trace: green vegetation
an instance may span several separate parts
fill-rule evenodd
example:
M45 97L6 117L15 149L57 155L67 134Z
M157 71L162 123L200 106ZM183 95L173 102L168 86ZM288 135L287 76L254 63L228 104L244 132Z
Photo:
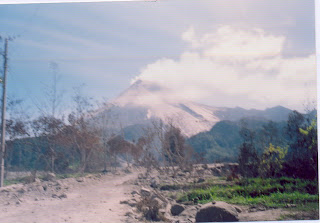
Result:
M18 178L16 179L12 179L10 180L4 179L4 186L8 186L9 185L23 183L24 181L24 179L22 178Z
M275 147L270 143L269 147L267 147L262 155L260 164L259 171L260 176L267 177L274 177L280 175L283 167L284 159L287 153L287 148L283 148L279 147L280 146Z
M270 179L252 178L245 180L241 180L232 185L216 185L206 189L195 189L181 195L178 199L179 202L193 201L197 200L201 203L206 203L214 200L225 201L230 203L246 205L262 205L268 207L286 207L287 204L293 204L300 205L309 203L318 202L319 198L318 193L318 186L316 182L312 181L282 177L277 179Z

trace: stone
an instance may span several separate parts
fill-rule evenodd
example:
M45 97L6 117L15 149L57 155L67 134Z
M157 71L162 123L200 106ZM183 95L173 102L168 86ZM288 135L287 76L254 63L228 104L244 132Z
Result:
M131 210L127 212L126 211L125 216L129 216L128 217L134 216L133 210L132 212Z
M153 188L158 188L158 183L156 179L152 179L151 182L150 186Z
M141 173L138 174L138 179L145 179L145 176Z
M64 193L60 195L59 198L62 199L63 198L67 198L67 195Z
M77 178L76 181L82 183L80 182L84 182L84 178L80 177L81 178Z
M242 211L242 209L236 206L234 206L234 207L238 213L241 213Z
M171 214L174 216L180 215L185 209L185 207L179 204L174 204L173 206L172 204L171 210Z
M26 192L25 189L21 188L18 190L16 191L22 194Z
M196 222L234 222L239 221L238 214L237 210L231 205L227 203L223 202L217 202L214 204L210 204L203 205L201 209L197 212L196 217Z
M156 197L152 199L157 203L157 204L159 207L163 207L166 205L164 203L160 198Z
M52 198L58 198L58 195L54 194L52 194Z
M55 179L56 177L57 176L53 173L47 173L44 177L43 179L47 181L51 181Z
M221 169L216 168L212 168L211 170L213 175L218 176L222 176L222 172Z
M150 190L146 188L142 187L140 191L141 196L147 197L151 196L151 190Z
M134 190L134 191L131 192L132 195L138 194L138 192Z
M199 178L197 182L198 183L206 182L205 181L205 179L201 178Z

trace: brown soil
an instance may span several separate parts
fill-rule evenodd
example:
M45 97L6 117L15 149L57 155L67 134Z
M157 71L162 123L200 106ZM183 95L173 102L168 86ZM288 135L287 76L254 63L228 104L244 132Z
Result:
M120 204L120 201L128 198L129 194L128 192L132 190L132 185L125 183L137 177L137 173L132 174L106 175L99 177L88 177L81 179L67 179L58 181L59 186L54 186L56 182L51 184L50 190L42 191L41 186L48 185L48 182L35 183L28 185L16 185L3 188L0 193L0 223L24 222L29 223L37 222L46 223L68 222L72 223L87 222L125 222L126 219L125 214L129 209L124 205ZM33 188L38 188L38 190L32 189Z

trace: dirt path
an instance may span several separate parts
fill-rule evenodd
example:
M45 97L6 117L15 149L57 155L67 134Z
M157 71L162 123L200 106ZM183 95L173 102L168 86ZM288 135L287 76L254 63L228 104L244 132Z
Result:
M62 199L42 198L39 200L32 198L25 199L20 205L12 204L7 204L0 205L0 222L3 223L22 222L31 223L51 223L67 222L71 223L90 222L102 223L103 222L125 222L126 205L120 205L120 201L128 198L132 187L127 181L131 181L137 177L137 174L128 174L130 175L110 176L104 176L99 180L95 180L83 183L76 186L66 193L67 197Z

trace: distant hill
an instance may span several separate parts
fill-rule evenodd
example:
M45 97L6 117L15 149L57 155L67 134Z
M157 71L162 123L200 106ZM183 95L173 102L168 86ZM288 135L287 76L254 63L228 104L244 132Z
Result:
M240 121L229 121L227 120L219 122L213 126L211 130L206 132L202 132L187 139L187 142L197 153L202 154L205 159L209 162L236 162L239 152L239 146L244 142L239 133L241 127L241 122L246 122L248 128L255 131L257 138L257 142L254 143L259 146L256 148L258 152L262 152L263 148L263 142L258 141L259 140L263 139L263 133L262 129L264 125L268 125L269 121L265 119L251 118L245 118ZM278 145L285 144L288 140L285 131L286 122L273 122L277 130L277 136L275 140L279 141L275 143ZM281 141L281 144L277 143Z
M268 108L264 110L260 110L254 109L247 110L239 107L233 108L222 108L216 112L216 115L222 120L227 120L236 121L242 119L240 118L249 117L253 117L261 119L269 120L277 122L282 121L286 121L288 117L288 115L293 111L289 109L282 106L275 106L277 107Z

